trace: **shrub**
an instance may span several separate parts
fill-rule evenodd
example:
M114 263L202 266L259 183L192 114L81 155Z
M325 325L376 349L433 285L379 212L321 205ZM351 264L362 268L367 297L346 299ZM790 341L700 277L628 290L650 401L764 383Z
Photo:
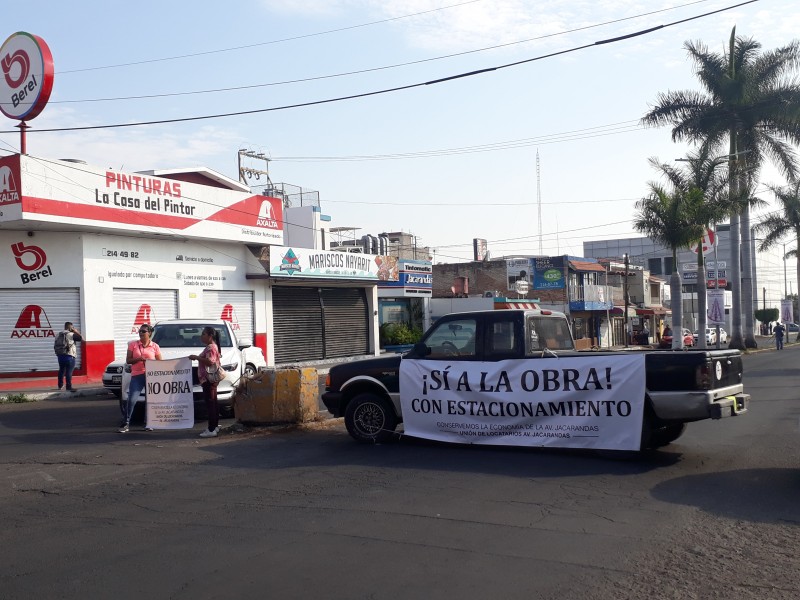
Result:
M410 327L404 323L384 323L380 329L380 337L382 345L402 345L413 344L420 340L423 332L419 329Z

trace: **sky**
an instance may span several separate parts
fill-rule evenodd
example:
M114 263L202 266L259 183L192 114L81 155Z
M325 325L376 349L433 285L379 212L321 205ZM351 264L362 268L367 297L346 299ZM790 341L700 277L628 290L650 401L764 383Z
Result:
M647 194L647 182L659 178L647 162L650 156L667 162L686 155L690 146L672 143L669 128L645 129L637 124L663 91L700 89L683 44L688 40L704 42L712 51L722 52L732 29L772 50L800 36L800 8L795 0L761 0L729 10L737 0L539 0L239 0L233 3L141 0L134 5L113 0L74 2L3 4L0 41L19 30L39 35L49 44L57 73L49 105L30 124L26 148L33 157L82 159L93 165L129 171L205 166L238 180L237 151L243 148L269 156L270 179L319 191L323 214L331 216L331 226L357 228L355 236L401 231L415 235L420 246L430 247L436 263L471 260L473 237L486 239L492 256L581 254L583 241L639 236L631 226L636 201ZM37 129L123 124L242 112L261 111L248 114L175 123L81 131L41 132ZM19 151L16 123L0 115L0 154ZM645 35L601 45L593 43L672 23ZM770 166L762 171L761 183L785 184L780 174ZM488 72L428 85L420 84L484 69ZM774 198L765 191L762 196L774 210Z

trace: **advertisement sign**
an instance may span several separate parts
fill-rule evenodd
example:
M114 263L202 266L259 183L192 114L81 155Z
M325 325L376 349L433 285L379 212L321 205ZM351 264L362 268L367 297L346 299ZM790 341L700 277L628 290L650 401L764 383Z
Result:
M146 426L155 429L191 429L194 425L194 408L192 386L192 364L189 358L157 361L153 360L146 361Z
M638 450L640 446L645 390L644 355L584 357L559 357L557 367L548 360L515 360L492 362L401 360L400 393L405 435L446 442L497 445L542 446L626 450Z
M305 278L352 279L371 280L378 281L381 265L388 264L386 259L390 257L335 251L329 251L279 246L274 246L270 248L269 273L271 277L282 278Z
M398 259L394 257L377 257L382 259L380 266L392 263L383 259L389 258L395 261L396 267L393 274L390 270L384 280L379 270L378 297L396 297L400 296L413 297L432 297L432 261L427 261L404 259Z
M53 88L54 70L51 52L44 40L38 36L23 32L17 32L10 36L0 47L0 112L12 119L29 121L37 116L46 106Z
M506 259L507 280L508 284L507 288L509 292L515 290L515 283L520 280L524 280L530 283L531 281L531 259L527 258L520 258L516 259Z
M780 306L780 321L784 323L791 323L795 322L793 315L793 301L790 299L782 299Z
M709 324L725 324L725 289L709 289L707 292L707 319Z
M20 219L27 221L65 224L132 232L175 234L189 238L221 239L266 244L283 244L283 205L280 199L257 195L246 192L136 173L125 173L81 164L18 155L0 158L0 191L0 222L5 223ZM19 201L22 210L8 213L3 209L3 203Z
M541 257L530 259L533 266L533 289L537 290L550 289L562 289L565 287L564 266L564 260L562 256L556 257Z

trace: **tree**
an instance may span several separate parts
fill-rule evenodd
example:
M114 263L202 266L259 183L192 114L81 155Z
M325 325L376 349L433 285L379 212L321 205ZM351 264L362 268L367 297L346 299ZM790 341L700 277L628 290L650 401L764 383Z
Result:
M753 229L763 236L758 248L763 251L778 245L781 240L788 237L793 237L800 249L800 181L798 179L786 187L768 186L776 198L780 206L780 210L770 214L759 224ZM796 260L797 281L800 281L800 258L796 249L786 253L785 259L793 255Z
M704 252L702 246L699 242L709 228L727 216L730 212L731 203L725 191L728 179L719 172L718 167L725 161L709 157L710 148L703 144L700 149L681 160L688 165L682 169L675 168L670 165L656 163L656 167L668 180L676 193L684 195L685 217L692 220L691 226L701 233L691 244L698 243L697 261L697 289L699 322L698 330L703 333L707 326L706 274ZM698 335L698 344L701 349L706 347L706 335Z
M680 333L682 326L682 304L681 281L678 272L677 254L679 249L689 247L700 240L705 233L705 228L697 222L698 214L702 212L703 196L697 188L684 186L678 170L669 165L661 163L656 158L650 158L650 164L671 182L667 188L657 182L648 182L650 194L636 203L637 213L634 217L633 228L646 235L653 241L671 249L673 269L670 279L670 287L672 318L672 325L675 331L672 348L681 348L683 344L683 337Z
M702 142L713 148L722 149L727 142L730 170L730 197L736 197L747 176L749 167L758 167L769 157L789 178L795 178L798 170L795 154L790 144L800 144L800 84L792 78L800 63L800 45L796 42L768 52L759 53L761 45L752 39L736 38L734 26L727 51L722 54L711 53L702 42L686 42L685 47L696 66L696 74L706 94L686 90L658 94L656 106L642 118L642 124L649 126L673 125L672 136L674 141ZM741 212L731 218L731 262L733 298L731 348L756 347L753 326L753 291L749 204L745 203ZM745 336L742 329L742 314L746 319Z

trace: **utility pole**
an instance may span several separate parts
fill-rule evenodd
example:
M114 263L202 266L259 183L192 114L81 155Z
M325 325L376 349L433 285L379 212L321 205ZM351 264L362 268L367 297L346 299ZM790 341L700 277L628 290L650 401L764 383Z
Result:
M538 148L536 154L536 166L537 188L538 226L539 248L539 255L543 255L542 236L542 220L541 201L540 178L540 162Z
M629 302L628 289L628 280L629 258L628 254L626 252L623 256L624 260L624 266L625 270L623 282L624 308L625 348L629 348L629 337L630 339L628 309Z

